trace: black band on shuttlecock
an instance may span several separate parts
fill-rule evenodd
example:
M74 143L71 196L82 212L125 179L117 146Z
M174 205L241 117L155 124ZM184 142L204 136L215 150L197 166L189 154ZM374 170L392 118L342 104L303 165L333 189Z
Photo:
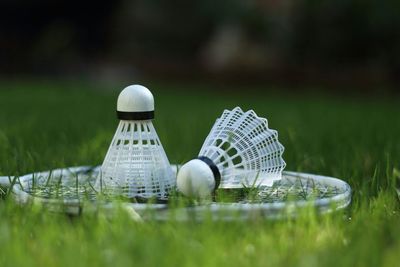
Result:
M117 118L121 120L145 120L154 119L154 109L153 111L137 112L126 112L118 111L117 109Z
M200 156L196 159L198 159L206 163L210 168L211 169L214 176L215 182L215 186L214 190L216 190L219 186L220 185L221 177L219 170L215 163L209 158L204 156Z

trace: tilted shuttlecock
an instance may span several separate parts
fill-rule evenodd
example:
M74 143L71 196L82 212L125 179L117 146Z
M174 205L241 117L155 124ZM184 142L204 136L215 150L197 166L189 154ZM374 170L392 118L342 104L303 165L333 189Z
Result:
M118 127L102 165L100 174L96 182L96 187L107 194L120 195L128 197L138 197L149 198L154 197L161 198L165 198L170 190L175 187L176 180L166 155L152 123L154 116L154 101L153 96L147 88L140 85L133 85L125 88L120 94L118 98L117 109L117 116L120 120Z
M191 196L204 196L208 195L217 188L240 188L244 186L268 186L272 185L273 181L281 179L281 175L282 171L286 165L282 157L284 147L279 143L277 131L268 128L268 123L266 119L258 117L253 110L243 112L238 106L231 111L225 110L220 118L217 119L205 141L200 151L198 158L190 161L183 165L180 169L177 176L177 185L179 190L186 195Z

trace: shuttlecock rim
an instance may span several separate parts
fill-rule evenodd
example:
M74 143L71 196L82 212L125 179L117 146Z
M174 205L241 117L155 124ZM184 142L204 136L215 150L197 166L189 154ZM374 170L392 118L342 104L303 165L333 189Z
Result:
M200 156L196 158L196 159L200 160L207 164L209 168L210 168L212 172L214 177L215 183L214 191L217 190L220 184L221 180L221 174L217 166L210 158L204 156Z

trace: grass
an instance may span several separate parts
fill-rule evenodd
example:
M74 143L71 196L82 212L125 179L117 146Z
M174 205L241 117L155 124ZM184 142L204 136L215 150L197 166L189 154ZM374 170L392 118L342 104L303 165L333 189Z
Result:
M319 217L311 211L305 212L296 220L269 221L256 220L230 223L206 221L202 223L154 222L139 223L132 221L125 211L117 211L113 217L100 213L71 217L45 212L35 206L18 206L6 195L0 203L0 266L128 266L132 265L157 266L397 266L400 259L400 227L398 185L400 181L400 131L398 99L381 97L324 95L312 92L292 93L267 90L238 89L234 91L217 91L212 87L193 85L189 91L187 85L149 84L156 98L156 115L155 126L171 162L181 163L195 156L215 119L225 109L239 105L244 109L254 109L259 115L268 117L270 127L279 130L279 138L286 148L284 156L288 170L308 172L339 177L347 181L353 189L353 203L347 211ZM42 170L77 165L100 164L117 125L114 112L118 91L103 85L35 82L18 83L2 82L0 88L0 175L17 175ZM120 89L124 85L114 85Z

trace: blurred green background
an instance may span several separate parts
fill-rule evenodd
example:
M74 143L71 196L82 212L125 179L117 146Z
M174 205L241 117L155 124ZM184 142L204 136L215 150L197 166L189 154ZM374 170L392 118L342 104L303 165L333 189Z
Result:
M94 80L98 82L115 82L128 83L142 79L209 81L225 84L249 83L282 85L296 89L311 85L334 90L353 90L394 91L400 80L400 2L395 0L343 0L329 1L307 0L258 0L186 1L134 0L99 1L1 0L0 5L0 78L5 79L27 77Z

